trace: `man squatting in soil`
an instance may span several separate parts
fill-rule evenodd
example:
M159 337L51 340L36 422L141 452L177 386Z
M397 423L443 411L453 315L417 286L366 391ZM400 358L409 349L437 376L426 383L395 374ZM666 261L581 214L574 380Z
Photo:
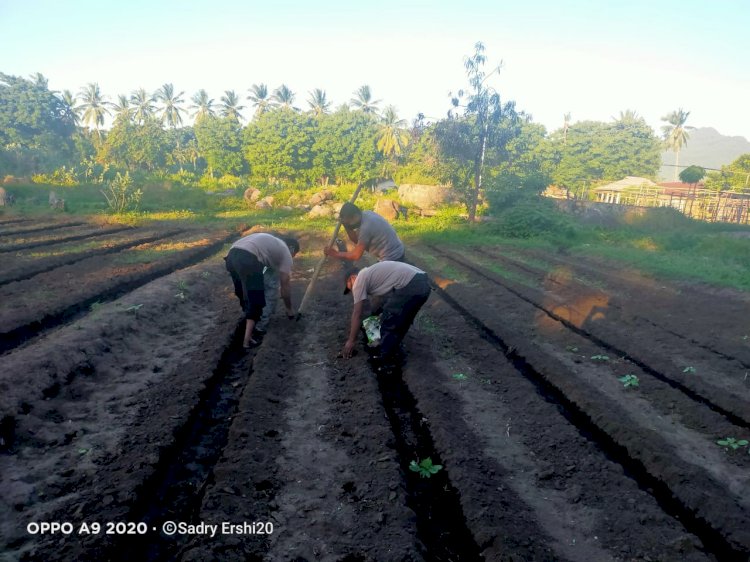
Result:
M225 259L227 268L232 278L236 295L239 299L246 317L246 325L243 343L243 348L249 348L259 343L253 339L253 332L264 311L266 304L264 278L264 267L278 274L280 293L285 305L287 317L291 319L296 318L291 303L290 277L294 255L299 251L299 242L294 238L281 238L265 233L255 233L244 237L234 243Z
M357 245L353 250L346 252L337 251L331 247L327 247L323 250L327 256L352 261L360 259L366 250L380 261L404 261L405 255L404 245L393 228L383 217L372 211L361 211L354 203L346 202L342 207L339 214L340 220L345 229L350 240Z
M358 271L354 271L347 276L344 294L351 292L354 304L351 319L349 336L342 351L342 357L351 358L360 326L364 301L371 297L382 298L381 329L381 342L378 356L375 359L378 372L388 372L396 366L401 344L416 315L427 300L431 291L426 273L410 264L392 261L382 261Z

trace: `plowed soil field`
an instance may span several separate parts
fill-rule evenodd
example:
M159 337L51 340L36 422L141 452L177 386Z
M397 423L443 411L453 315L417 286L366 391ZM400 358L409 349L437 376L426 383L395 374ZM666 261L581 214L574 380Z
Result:
M406 361L398 374L375 376L362 343L352 360L337 358L347 334L351 300L343 294L342 265L328 260L300 321L289 321L279 310L260 346L246 353L240 346L244 322L221 257L242 232L194 227L106 228L73 220L19 221L0 218L0 560L202 560L469 561L488 560L655 561L748 560L750 556L750 455L741 440L750 438L750 298L744 293L659 281L613 263L543 252L496 247L458 248L411 245L408 260L429 273L435 289L405 340ZM324 237L303 234L293 273L293 302L299 304L322 250ZM428 479L409 469L410 463L428 458L443 468Z

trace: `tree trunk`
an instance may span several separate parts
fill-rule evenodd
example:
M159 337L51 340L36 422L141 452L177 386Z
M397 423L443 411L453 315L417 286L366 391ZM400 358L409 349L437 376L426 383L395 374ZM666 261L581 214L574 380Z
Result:
M679 150L678 150L676 151L675 152L675 164L674 181L677 182L679 178L678 179L679 171Z

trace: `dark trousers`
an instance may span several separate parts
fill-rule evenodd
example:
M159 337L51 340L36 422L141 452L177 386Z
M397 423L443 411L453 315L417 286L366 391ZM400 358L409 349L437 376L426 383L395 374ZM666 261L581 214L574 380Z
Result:
M232 277L235 293L241 303L246 319L251 319L257 322L260 318L265 304L263 270L264 266L253 253L237 248L232 248L225 258L226 268Z
M394 358L403 339L411 326L416 315L427 300L431 291L426 273L415 274L413 279L402 289L393 290L386 298L382 306L380 355L385 360L390 360Z

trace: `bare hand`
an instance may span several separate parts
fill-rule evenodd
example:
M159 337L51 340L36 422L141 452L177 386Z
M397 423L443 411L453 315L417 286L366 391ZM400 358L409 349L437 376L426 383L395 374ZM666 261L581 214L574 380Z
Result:
M336 257L339 253L331 247L326 246L324 249L324 254L327 256L331 256Z
M341 353L343 357L348 359L352 356L353 352L356 342L348 340L345 345Z

